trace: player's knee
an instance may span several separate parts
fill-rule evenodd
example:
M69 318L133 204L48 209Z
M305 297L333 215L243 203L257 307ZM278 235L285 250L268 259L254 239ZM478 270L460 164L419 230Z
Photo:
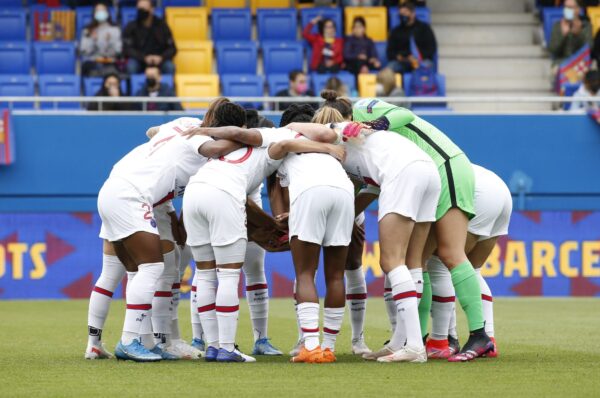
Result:
M442 247L438 247L437 255L440 259L447 267L452 268L458 265L467 260L467 258L462 248Z

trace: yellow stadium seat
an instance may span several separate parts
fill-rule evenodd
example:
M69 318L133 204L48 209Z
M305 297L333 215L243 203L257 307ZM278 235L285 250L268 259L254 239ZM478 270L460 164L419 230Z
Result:
M177 74L175 77L175 82L177 94L180 97L215 97L219 96L219 76L215 74L182 75ZM208 102L188 102L182 104L184 108L208 108Z
M290 0L250 0L251 5L252 13L255 14L257 8L290 8Z
M398 73L396 73L395 76L396 83L396 87L398 87L402 88L403 86L402 74Z
M175 67L176 74L207 74L212 73L213 57L213 41L184 41L177 44L177 53L174 59Z
M388 36L387 23L387 11L386 7L345 7L345 31L347 35L351 34L352 27L352 23L355 17L360 16L365 18L368 37L375 41L386 41Z
M596 34L600 28L600 6L596 6L594 7L588 7L587 9L587 13L589 18L592 25L593 36L595 37Z
M359 95L362 97L376 97L376 74L367 74L363 73L358 75L358 85Z
M172 32L176 44L182 41L201 40L206 40L208 28L207 9L203 7L166 7L166 20Z

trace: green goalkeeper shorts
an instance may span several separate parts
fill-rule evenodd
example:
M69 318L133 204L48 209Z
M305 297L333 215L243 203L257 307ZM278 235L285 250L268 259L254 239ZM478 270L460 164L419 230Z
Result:
M452 208L458 208L464 212L470 220L475 216L474 199L474 192L475 182L474 173L470 162L465 154L460 154L447 160L438 167L441 180L441 191L436 214L436 220L440 219Z

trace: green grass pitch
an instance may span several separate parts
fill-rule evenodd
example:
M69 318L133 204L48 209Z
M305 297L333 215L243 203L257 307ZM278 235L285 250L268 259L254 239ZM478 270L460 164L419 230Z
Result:
M600 299L521 299L497 299L496 304L496 334L499 343L500 357L461 364L433 361L423 364L389 364L369 363L350 355L350 333L347 316L338 341L338 362L333 364L290 364L288 356L273 358L259 357L256 364L211 364L200 361L188 361L141 364L113 360L87 361L82 358L86 344L87 301L0 301L0 397L130 397L167 397L172 396L201 397L271 397L305 396L316 397L424 396L435 397L464 396L540 397L553 396L600 396ZM275 345L286 352L291 348L296 338L296 329L291 299L271 300L270 334ZM369 299L366 326L367 344L377 350L390 333L382 299ZM123 319L123 301L113 302L103 338L111 352L118 339ZM251 350L251 328L246 304L242 301L238 337L241 348L248 354ZM189 309L186 301L179 309L184 338L190 338ZM460 326L465 326L462 311L459 315ZM464 327L461 331L461 343L466 339Z

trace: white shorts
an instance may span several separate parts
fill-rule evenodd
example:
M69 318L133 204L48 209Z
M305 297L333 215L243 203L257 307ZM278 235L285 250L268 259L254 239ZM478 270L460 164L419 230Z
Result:
M436 211L441 189L441 183L437 168L433 162L421 161L416 161L406 166L400 173L400 174L390 181L385 181L382 185L379 200L378 222L386 215L390 213L395 213L410 218L416 222L432 222L436 221Z
M294 235L301 241L314 243L324 246L347 246L350 242L353 225L355 219L353 197L343 189L329 186L316 186L303 192L291 205L289 219L289 235L291 239Z
M187 185L183 200L183 207L184 221L187 233L187 244L192 247L209 244L213 246L223 246L231 244L241 239L247 240L246 216L245 203L235 198L226 192L207 184L201 183Z
M169 214L172 210L171 206L165 206L164 204L158 206L154 208L154 214L157 225L158 232L161 240L164 240L174 242L175 240L173 235L172 224L171 216Z
M475 183L476 187L475 191L474 200L475 212L476 216L469 221L468 226L468 232L475 235L479 236L479 241L486 240L495 237L508 234L508 228L512 211L512 197L508 188L504 182L494 175L497 179L490 179L484 182L477 179Z
M246 256L247 248L248 243L246 239L240 239L228 245L218 246L212 246L208 244L196 246L192 246L191 249L193 257L196 262L216 261L216 265L226 264L243 263Z
M109 178L104 184L100 190L98 196L98 211L102 221L100 237L111 242L118 241L128 237L137 232L146 232L158 235L157 224L153 213L152 202L146 199L130 184L126 181L119 178Z

